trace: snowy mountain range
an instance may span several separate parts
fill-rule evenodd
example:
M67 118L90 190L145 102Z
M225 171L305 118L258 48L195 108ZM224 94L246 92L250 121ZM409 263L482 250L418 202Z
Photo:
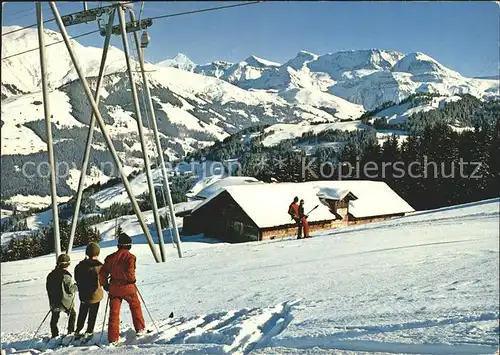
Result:
M444 97L466 92L481 98L498 96L499 80L466 78L422 53L405 54L393 51L373 49L342 52L322 55L302 51L283 65L254 56L237 63L218 61L198 66L183 54L156 64L147 63L146 68L154 102L164 153L171 159L180 158L189 152L211 144L255 123L276 124L300 124L301 128L312 122L332 123L356 119L364 112L386 101L398 101L415 92L440 92ZM36 50L22 55L2 60L1 94L2 98L1 126L2 140L1 149L2 171L2 198L30 199L34 195L48 197L48 182L42 177L26 177L23 170L27 162L47 162L46 135L40 86L39 54ZM90 108L64 45L58 44L47 48L49 83L56 161L68 163L71 168L66 176L58 181L58 195L70 196L76 189L90 115ZM112 46L109 52L100 106L102 114L127 173L142 166L142 155L138 139L137 126L123 52ZM3 58L38 46L36 29L29 29L2 36L2 52ZM112 162L101 134L96 133L94 140L89 182L106 181L110 172L102 168L102 162ZM73 40L73 45L91 85L95 87L102 49L93 47L86 47ZM148 114L142 110L141 115L147 134L148 155L156 158ZM46 29L46 44L62 40L59 33ZM142 79L139 73L134 73L140 101L144 99L140 85ZM18 26L3 26L2 33L14 31Z
M499 88L498 77L468 78L446 67L427 55L419 52L406 54L394 51L375 49L355 50L319 55L302 50L293 58L282 65L253 56L237 63L218 61L203 65L194 65L189 59L189 69L183 63L188 61L187 56L178 54L168 65L185 68L197 73L222 79L247 90L263 90L275 93L289 101L299 93L314 91L315 97L321 96L322 93L341 98L350 102L361 105L366 109L370 110L388 101L398 102L413 93L422 92L440 93L445 96L468 93L483 99L498 96Z

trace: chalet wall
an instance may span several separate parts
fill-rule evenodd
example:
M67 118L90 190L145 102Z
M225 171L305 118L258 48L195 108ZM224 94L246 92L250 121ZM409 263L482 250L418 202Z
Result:
M345 220L348 214L349 201L343 200L340 201L336 200L326 199L327 204L328 203L330 211L336 216L336 219L341 219Z
M261 240L269 240L280 239L288 237L297 235L297 225L288 225L284 226L280 226L280 227L261 229ZM315 222L309 223L309 228L310 232L318 231L319 230L332 229L340 227L347 226L347 221L327 220L329 221Z
M380 216L367 217L363 218L356 218L349 214L349 225L354 225L370 223L384 221L392 218L405 216L404 215L404 213L399 213L401 214L396 214Z
M259 230L254 223L228 193L221 193L208 204L193 212L191 215L184 217L183 222L183 235L190 235L203 233L207 237L232 242L240 242L255 241L259 240Z
M200 216L196 215L188 215L183 217L182 235L194 235L203 233L204 221Z
M400 214L387 215L381 216L377 216L362 218L356 218L349 214L347 216L344 220L339 220L327 221L316 223L310 223L310 230L311 232L320 230L342 228L350 225L354 225L370 223L384 221L392 218L404 216L404 212ZM289 225L266 229L261 230L261 240L269 240L286 238L297 235L297 227L294 225Z

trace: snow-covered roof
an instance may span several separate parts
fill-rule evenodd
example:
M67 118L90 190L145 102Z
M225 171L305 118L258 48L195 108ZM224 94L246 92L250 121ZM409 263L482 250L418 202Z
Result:
M321 203L320 198L327 198L328 194L334 192L337 197L339 191L346 191L353 194L357 199L349 202L349 212L356 218L402 213L414 211L412 207L383 182L373 181L311 181L313 182L294 183L260 184L227 186L222 188L216 193L192 210L193 213L208 203L222 192L227 191L243 210L256 224L260 228L274 227L293 223L287 212L290 204L295 196L304 199L304 205L306 213L317 205L319 206L309 215L308 222L316 222L336 219L329 208Z
M223 178L209 184L196 194L196 198L201 199L206 199L220 192L224 188L229 186L249 184L263 184L263 182L256 179L252 177L236 176L230 176Z
M212 184L221 179L222 179L222 175L212 175L204 178L198 181L186 194L187 197L190 198L194 197L201 191L208 186Z
M341 188L331 188L327 187L325 188L321 188L317 195L320 198L336 200L342 200L347 197L349 197L354 200L358 198L349 190Z

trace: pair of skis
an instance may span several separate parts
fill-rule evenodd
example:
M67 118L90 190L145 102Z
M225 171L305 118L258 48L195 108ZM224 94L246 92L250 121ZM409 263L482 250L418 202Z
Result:
M93 338L93 334L90 338L90 336L83 336L80 338L75 338L74 334L67 334L65 335L59 336L52 338L48 338L44 339L44 343L48 345L52 345L52 344L56 347L63 347L73 345L77 345L74 343L81 344L86 344L92 340Z

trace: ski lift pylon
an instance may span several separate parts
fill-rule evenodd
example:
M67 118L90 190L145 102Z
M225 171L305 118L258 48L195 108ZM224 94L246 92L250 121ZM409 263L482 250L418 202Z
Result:
M150 37L147 31L145 29L142 33L141 38L141 48L146 48L148 45L150 41Z

